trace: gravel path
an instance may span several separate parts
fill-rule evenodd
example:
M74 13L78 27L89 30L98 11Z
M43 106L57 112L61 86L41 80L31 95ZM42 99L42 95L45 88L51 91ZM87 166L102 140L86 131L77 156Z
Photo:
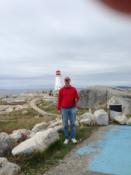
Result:
M44 174L45 175L106 175L104 174L95 172L91 172L87 171L87 165L90 159L93 155L91 154L80 155L76 154L76 150L77 150L81 147L87 145L88 143L95 142L99 139L96 130L89 138L85 140L81 143L76 146L76 148L71 151L64 159L60 161L59 165L53 168ZM99 131L103 133L108 130L111 126L106 126L108 127L103 127L99 128Z
M40 114L44 116L46 115L49 116L59 116L56 114L50 113L45 111L41 109L37 106L38 102L42 101L41 100L41 98L35 98L31 101L30 102L30 107ZM45 97L45 99L46 99L46 98Z

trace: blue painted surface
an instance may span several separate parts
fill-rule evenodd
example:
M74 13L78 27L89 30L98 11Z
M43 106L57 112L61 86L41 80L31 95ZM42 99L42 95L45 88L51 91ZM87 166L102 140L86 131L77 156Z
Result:
M95 151L95 147L92 145L88 145L90 146L85 146L81 148L77 151L77 154L82 155L91 153Z
M114 175L131 175L131 127L129 126L114 126L108 131L107 131L102 139L93 144L88 145L81 148L77 151L77 154L81 155L86 154L92 153L93 152L97 154L90 160L90 161L87 168L88 170L97 172L113 174Z

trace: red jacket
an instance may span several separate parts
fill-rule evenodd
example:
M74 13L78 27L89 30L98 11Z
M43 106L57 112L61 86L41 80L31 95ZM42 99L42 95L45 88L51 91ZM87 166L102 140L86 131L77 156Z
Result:
M72 107L76 106L76 102L80 99L79 98L76 88L72 86L68 87L64 87L66 86L62 87L59 91L58 100L58 110L62 109L60 108L65 108Z

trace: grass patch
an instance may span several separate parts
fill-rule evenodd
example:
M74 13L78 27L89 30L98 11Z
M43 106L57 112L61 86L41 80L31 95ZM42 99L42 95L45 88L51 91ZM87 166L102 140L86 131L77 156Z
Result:
M40 153L36 153L26 156L9 156L8 159L13 162L17 163L22 169L22 173L23 171L24 175L40 175L45 172L50 168L53 166L57 165L61 159L62 160L65 156L65 155L71 151L75 146L75 145L71 143L68 145L64 145L63 143L64 139L63 132L60 132L60 140L59 140L53 144L44 152ZM96 127L81 127L83 128L78 128L77 133L77 138L78 140L81 139L83 140L89 137L92 132L92 131L96 130Z
M30 129L36 124L47 120L47 118L43 116L40 116L37 112L30 108L26 109L23 109L19 111L13 111L7 114L1 114L0 117L0 132L5 132L9 133L13 131L11 130L19 129L23 128ZM52 120L53 117L51 116L52 117L48 117L48 120Z
M38 105L38 107L47 112L55 114L58 114L57 106L58 105L51 101L41 101Z
M49 101L41 101L38 105L38 107L47 112L55 114L59 114L57 108L57 104L53 103L55 102ZM78 115L79 116L86 112L90 111L89 110L88 108L78 108L77 116Z
M7 103L1 100L0 101L0 105L7 105Z
M130 114L126 116L129 118L131 118L131 114Z

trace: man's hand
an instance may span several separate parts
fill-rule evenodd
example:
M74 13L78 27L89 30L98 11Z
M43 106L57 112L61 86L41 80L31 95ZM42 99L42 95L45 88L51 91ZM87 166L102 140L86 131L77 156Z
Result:
M79 99L77 98L75 98L75 103L78 104Z
M58 110L58 113L61 113L61 110Z

